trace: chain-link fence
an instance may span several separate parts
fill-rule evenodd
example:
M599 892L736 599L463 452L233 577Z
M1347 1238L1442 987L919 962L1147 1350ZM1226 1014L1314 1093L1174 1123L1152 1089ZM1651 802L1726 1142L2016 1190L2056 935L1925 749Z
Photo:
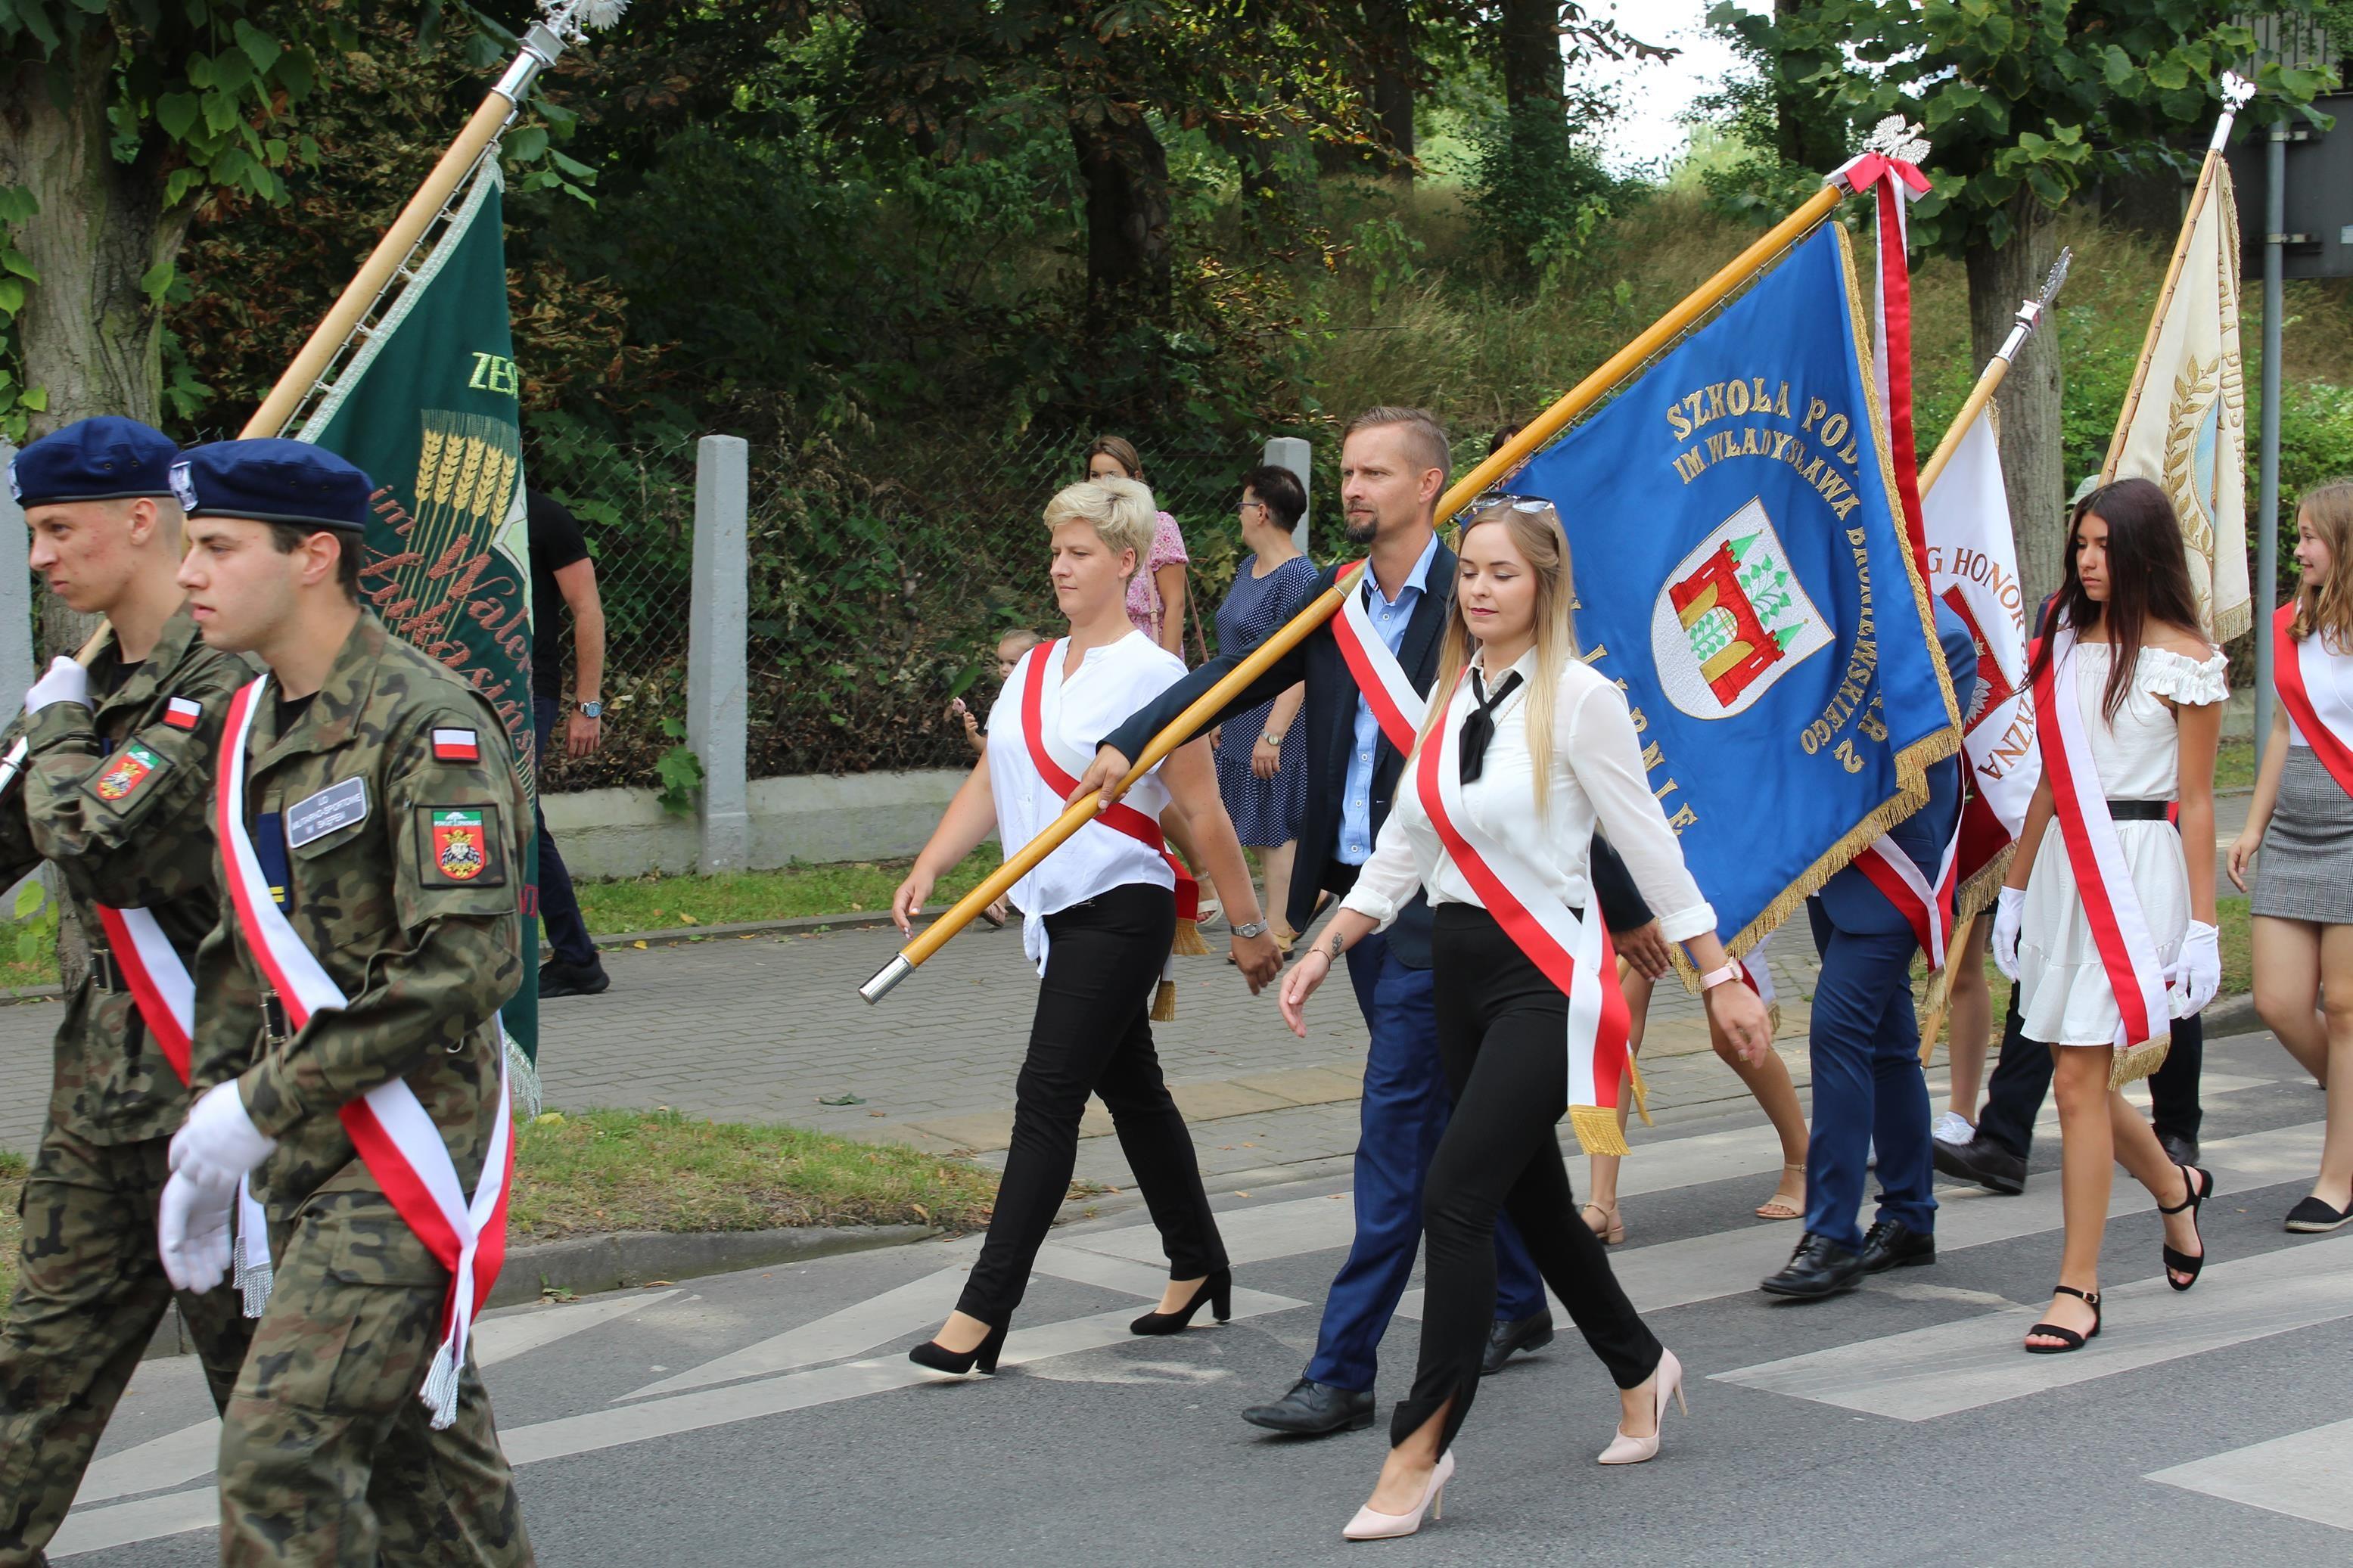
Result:
M959 765L971 755L945 705L958 694L981 710L994 694L993 645L1007 629L1055 627L1041 510L1057 488L1084 476L1087 432L988 442L964 433L892 431L888 442L817 437L792 447L754 447L750 471L747 761L750 776ZM693 533L695 434L673 430L623 447L557 421L529 432L525 468L532 485L563 500L582 523L596 565L607 630L605 747L592 758L552 758L543 780L549 791L658 783L658 763L682 737ZM1233 513L1242 475L1261 459L1257 441L1218 452L1156 450L1145 433L1125 432L1139 447L1157 503L1178 521L1190 558L1185 640L1188 663L1215 648L1214 616L1242 553ZM564 689L570 692L572 647L566 626Z

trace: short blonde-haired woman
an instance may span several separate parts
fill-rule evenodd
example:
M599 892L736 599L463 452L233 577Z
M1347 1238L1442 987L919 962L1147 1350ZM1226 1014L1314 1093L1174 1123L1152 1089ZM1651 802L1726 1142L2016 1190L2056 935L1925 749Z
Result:
M1132 791L1016 884L1027 956L1039 968L1041 989L1021 1074L1008 1161L986 1241L954 1312L936 1338L910 1352L917 1363L945 1372L993 1371L1038 1250L1070 1186L1081 1115L1091 1094L1103 1100L1163 1240L1172 1270L1159 1310L1135 1321L1137 1334L1176 1332L1206 1303L1220 1321L1229 1314L1230 1275L1187 1130L1164 1082L1148 1016L1176 931L1175 880L1154 819L1173 804L1205 847L1206 871L1245 920L1232 931L1232 953L1255 991L1280 970L1281 955L1258 912L1250 871L1219 799L1206 744L1184 746ZM893 920L907 932L939 877L974 850L994 827L1005 846L1023 846L1059 814L1102 735L1184 676L1182 664L1128 624L1124 593L1155 527L1148 490L1128 480L1073 485L1056 495L1044 514L1051 538L1050 579L1070 635L1025 652L990 711L987 749L892 900Z
M1625 699L1577 655L1569 552L1552 508L1542 501L1507 500L1478 512L1462 529L1458 580L1430 714L1374 852L1322 940L1288 976L1282 999L1286 1019L1303 1035L1303 1005L1352 943L1387 926L1419 889L1434 908L1433 973L1439 1052L1455 1106L1430 1167L1424 1200L1427 1285L1418 1373L1391 1425L1392 1448L1369 1500L1344 1531L1352 1540L1412 1534L1454 1473L1451 1446L1475 1396L1495 1298L1494 1226L1506 1208L1545 1280L1562 1299L1620 1390L1620 1430L1600 1462L1636 1463L1658 1452L1660 1417L1683 1370L1648 1331L1614 1278L1602 1243L1576 1214L1555 1130L1568 1103L1568 997L1508 933L1449 843L1483 854L1489 878L1499 856L1579 921L1600 919L1588 858L1597 823L1607 834L1670 940L1682 942L1703 973L1707 1014L1752 1060L1770 1047L1765 1006L1738 979L1648 779ZM1426 793L1460 782L1460 797L1443 805L1452 829L1442 838ZM1459 780L1439 777L1451 754Z
M2229 874L2243 891L2250 860L2256 866L2252 901L2255 1005L2264 1023L2327 1090L2327 1110L2318 1180L2284 1219L2290 1232L2324 1233L2353 1222L2353 480L2337 480L2306 494L2297 513L2299 591L2274 625L2280 699L2244 828L2230 850Z

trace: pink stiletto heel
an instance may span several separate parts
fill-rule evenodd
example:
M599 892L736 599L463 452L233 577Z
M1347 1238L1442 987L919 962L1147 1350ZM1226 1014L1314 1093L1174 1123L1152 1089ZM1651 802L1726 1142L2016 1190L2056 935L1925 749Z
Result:
M1344 1539L1360 1541L1399 1538L1418 1532L1425 1513L1435 1522L1440 1516L1443 1490L1454 1474L1455 1464L1450 1448L1437 1462L1418 1505L1409 1513L1401 1515L1386 1514L1366 1507L1361 1508L1344 1530Z
M1609 1446L1597 1458L1601 1465L1628 1465L1644 1462L1655 1457L1660 1449L1664 1411L1671 1394L1686 1418L1689 1413L1683 1388L1683 1367L1672 1352L1664 1350L1654 1375L1654 1432L1647 1436L1630 1436L1620 1426Z

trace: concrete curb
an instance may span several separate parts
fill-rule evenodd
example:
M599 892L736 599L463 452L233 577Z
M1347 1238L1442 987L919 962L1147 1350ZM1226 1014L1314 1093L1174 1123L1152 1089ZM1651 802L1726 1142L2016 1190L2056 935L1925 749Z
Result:
M677 945L716 938L792 934L833 931L861 931L891 926L892 921L886 910L874 912L797 917L784 920L716 924L596 936L592 940L600 950L633 947L640 942L649 946ZM914 922L919 931L937 918L937 913L919 916ZM976 921L974 929L984 932L996 929Z

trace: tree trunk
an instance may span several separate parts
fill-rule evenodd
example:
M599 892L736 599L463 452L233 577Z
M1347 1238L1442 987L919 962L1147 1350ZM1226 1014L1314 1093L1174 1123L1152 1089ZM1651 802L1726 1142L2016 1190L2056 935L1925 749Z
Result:
M1172 302L1171 203L1166 153L1140 110L1127 110L1124 120L1106 113L1091 122L1082 112L1071 116L1071 132L1086 193L1089 321L1093 328L1117 327L1136 321L1165 321Z
M1996 399L2000 425L2000 449L2016 541L2021 580L2029 614L2061 583L2064 509L2073 487L2065 471L2062 419L2062 356L2056 315L2045 317L2007 374ZM1997 249L1981 242L1968 249L1967 264L1974 363L1982 367L2007 337L2021 302L2037 296L2057 251L2056 214L2022 191L2008 209L2015 226L2008 244Z
M1557 0L1502 0L1497 33L1507 108L1515 110L1531 105L1548 104L1557 109L1564 102L1564 69Z
M1392 159L1387 171L1391 178L1409 188L1413 182L1415 148L1414 103L1418 66L1413 19L1409 0L1371 0L1366 9L1375 37L1371 108Z

